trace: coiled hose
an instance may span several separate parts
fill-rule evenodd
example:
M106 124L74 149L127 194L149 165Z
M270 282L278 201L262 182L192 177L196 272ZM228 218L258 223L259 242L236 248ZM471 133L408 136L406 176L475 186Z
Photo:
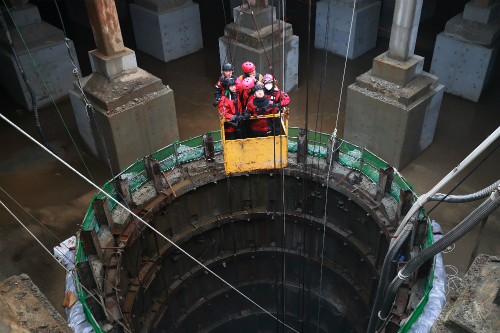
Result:
M36 101L36 97L30 85L29 84L21 63L16 51L11 37L2 12L0 9L0 21L5 32L10 46L16 61L19 71L26 85L28 91L31 97L32 104L35 121L36 126L41 138L44 145L52 152L53 152L48 143L43 133L39 120L37 106Z
M500 185L500 179L498 181L487 187L479 191L473 193L462 195L450 195L446 196L446 195L441 193L437 193L433 196L428 199L428 201L441 201L451 203L462 203L474 201L479 200L485 198L496 188Z
M389 275L390 270L392 262L400 251L401 248L410 235L413 225L409 223L397 239L393 246L390 247L385 257L382 268L375 299L368 327L367 332L372 332L377 322L377 315L382 305Z
M379 316L378 322L376 326L376 330L380 329L384 321L379 318L387 318L392 308L397 291L406 279L419 267L428 260L458 240L470 231L479 223L488 216L500 206L500 187L493 191L488 199L484 202L458 225L435 243L410 260L408 262L398 274L391 283L387 291Z

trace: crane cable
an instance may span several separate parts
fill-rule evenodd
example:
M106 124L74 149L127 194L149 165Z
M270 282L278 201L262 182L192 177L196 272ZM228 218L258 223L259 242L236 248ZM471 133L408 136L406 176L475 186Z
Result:
M334 153L332 152L330 155L330 161L329 159L326 187L325 201L324 216L323 231L322 242L321 261L320 278L319 290L318 305L317 328L316 332L318 333L319 329L320 322L321 296L322 292L323 272L324 257L325 239L327 219L328 192L328 184L329 182L332 163ZM344 70L341 88L336 122L334 131L332 135L336 140L338 119L339 115L343 88L344 84L346 68L348 57L352 33L352 29L354 17L356 6L356 0L354 0L354 3L350 26L348 44L347 43L346 57L344 66ZM336 148L332 145L332 150Z
M96 189L132 215L173 246L206 270L237 293L249 301L274 319L277 319L272 314L240 291L195 258L175 243L145 221L136 214L110 195L79 172L70 165L53 153L12 122L0 113L0 117L20 132L54 157ZM298 333L299 332L285 324L285 326Z

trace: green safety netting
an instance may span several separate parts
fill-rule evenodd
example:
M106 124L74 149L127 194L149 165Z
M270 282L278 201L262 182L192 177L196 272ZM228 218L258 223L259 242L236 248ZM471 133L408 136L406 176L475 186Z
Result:
M341 144L339 150L339 163L347 167L361 171L375 183L379 182L379 170L387 168L388 164L369 151L350 143L337 138ZM149 155L155 160L159 161L161 170L166 171L177 165L199 159L204 156L203 135L183 141L178 141ZM135 162L116 177L129 178L132 193L148 181L144 159ZM308 154L315 157L326 158L328 141L332 137L327 134L308 130ZM397 333L406 333L422 312L423 308L427 302L432 285L434 269L427 279L424 296L406 324L399 329ZM396 171L390 194L398 201L401 190L414 190L412 185ZM84 218L83 225L84 230L94 229L98 231L99 227L95 220L95 217L91 202ZM294 127L289 127L288 136L288 150L296 153L298 142L297 137L301 129ZM103 332L93 318L85 301L85 292L79 288L78 296L83 305L86 316L97 332ZM213 139L215 152L223 151L220 131L209 132ZM103 186L103 190L117 200L113 181L109 181ZM78 245L77 262L86 261L85 254L78 239ZM425 248L433 243L431 224L429 221L428 236ZM99 192L92 200L105 198L106 196ZM109 200L110 209L113 210L117 205L114 201ZM428 219L423 211L420 217ZM416 194L413 201L417 200Z

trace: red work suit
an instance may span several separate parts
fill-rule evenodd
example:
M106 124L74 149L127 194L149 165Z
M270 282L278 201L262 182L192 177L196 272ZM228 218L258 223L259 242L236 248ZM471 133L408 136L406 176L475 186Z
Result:
M231 121L234 115L242 115L242 110L240 101L238 97L238 93L229 93L223 96L222 96L220 100L218 105L219 109L219 113L227 119ZM236 126L231 126L231 124L226 121L224 124L224 129L226 133L231 133L236 131ZM235 121L232 125L238 125Z
M285 92L281 92L278 88L274 88L274 92L273 90L268 90L264 89L264 92L266 96L267 97L273 102L279 102L281 106L285 106L289 104L290 100L289 95Z
M240 102L242 107L242 111L246 109L249 102L255 97L253 91L249 94L243 89L242 89L239 95Z
M247 112L252 116L259 116L273 114L277 114L277 108L273 106L273 102L266 97L259 99L255 98L251 99L247 106ZM268 118L262 119L254 120L250 127L253 132L253 136L265 136L271 134L271 126L274 118Z
M215 96L216 100L218 100L222 97L220 96L224 96L226 91L223 87L222 84L223 80L227 77L224 75L222 75L219 79L215 86ZM241 80L234 75L233 75L230 77L236 81L237 88L239 91Z

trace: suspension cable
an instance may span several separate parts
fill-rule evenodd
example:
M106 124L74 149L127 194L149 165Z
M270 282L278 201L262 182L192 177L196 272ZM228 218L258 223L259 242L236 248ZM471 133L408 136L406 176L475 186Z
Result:
M236 292L273 318L276 319L272 314L240 291L199 261L175 243L145 221L132 211L130 210L121 203L80 173L70 165L56 155L51 152L41 144L20 128L9 120L4 115L0 114L0 117L31 140L58 160L96 189L124 209L157 234L177 249L195 262ZM285 324L285 326L298 333L296 330Z
M345 80L346 68L347 64L350 45L351 39L352 29L354 17L356 6L357 1L355 0L354 0L353 13L352 13L350 29L349 34L349 38L347 46L346 56L344 66L341 89L340 93L339 102L336 118L335 128L333 134L333 138L337 136L337 128L340 110L342 98L343 89Z
M25 47L44 85L52 101L67 132L71 140L77 151L79 156L93 182L94 180L89 169L84 160L70 132L54 99L37 65L33 58L33 57L20 31L10 11L4 0L2 0L7 11L13 22L15 27L18 32ZM74 61L71 59L72 63Z
M12 211L10 211L8 207L0 200L0 203L23 227L49 254L52 258L58 262L61 267L69 274L71 275L76 284L83 288L87 293L89 295L94 298L95 301L102 306L102 307L113 319L115 321L124 328L127 332L131 333L131 331L122 323L117 319L113 315L107 308L104 304L103 304L77 279L73 272L67 269L45 246L18 218ZM48 149L44 148L49 152L51 152ZM32 140L36 142L33 138ZM42 147L44 146L38 144Z
M327 218L328 192L328 184L329 182L332 163L334 153L332 152L330 155L330 159L328 164L327 183L325 197L324 219L323 228L322 243L320 277L319 290L318 305L317 328L316 333L319 331L320 316L322 288L323 274L324 255L325 241ZM342 94L343 85L344 85L345 74L350 44L352 31L353 22L356 6L356 0L354 0L354 3L352 15L346 54L346 58L344 66L344 72L343 76L341 89L339 103L339 108L337 114L337 118L336 122L333 136L336 137L337 129L338 116L340 108L340 102ZM332 149L334 149L334 145L332 145Z
M2 12L0 9L0 21L3 28L5 32L8 42L13 54L19 71L22 77L28 91L31 99L34 117L36 126L43 143L49 150L53 151L49 145L42 130L39 119L37 106L36 97L32 88L29 83L21 62L16 51L9 31Z

